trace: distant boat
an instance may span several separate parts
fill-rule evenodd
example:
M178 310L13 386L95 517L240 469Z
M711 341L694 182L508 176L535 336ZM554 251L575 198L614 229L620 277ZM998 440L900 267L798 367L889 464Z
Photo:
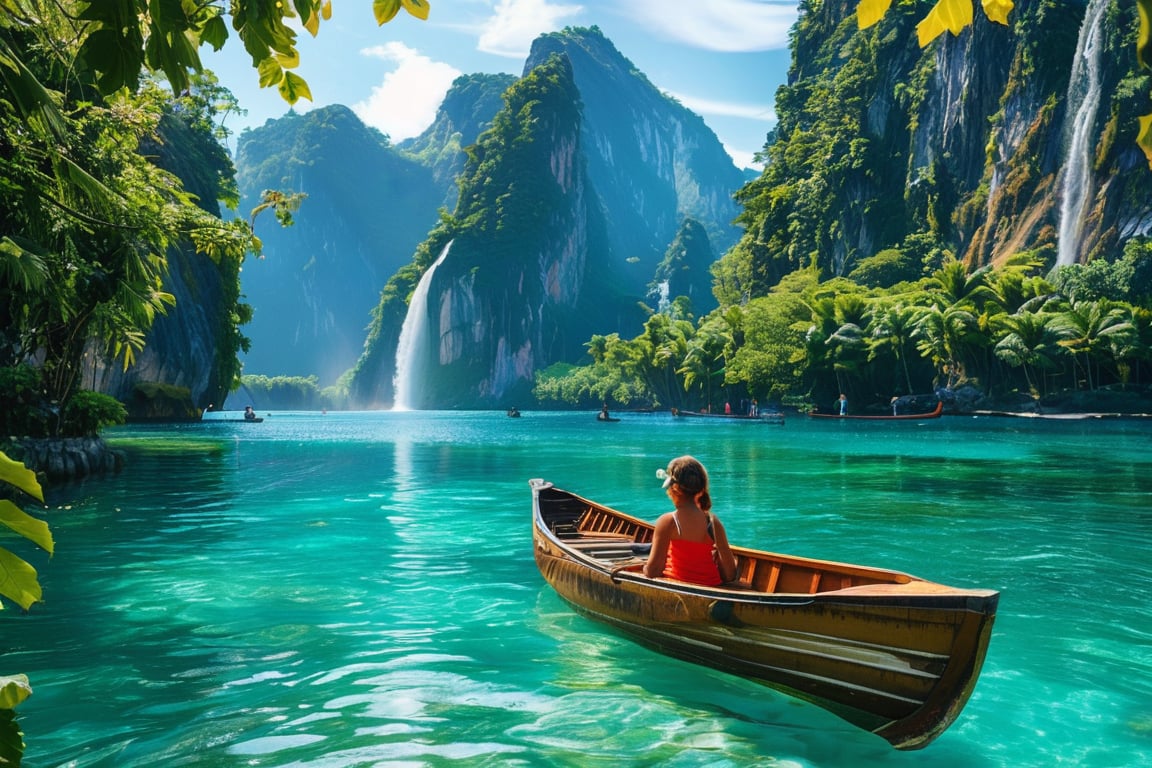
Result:
M825 708L858 727L877 734L899 749L919 749L934 740L957 718L974 689L990 640L1000 594L994 590L953 588L895 571L733 547L738 565L736 581L711 588L665 578L649 579L640 570L653 536L653 525L535 479L530 481L533 497L533 550L536 563L546 582L577 611L611 626L659 652L743 676Z
M692 411L687 411L674 408L670 410L674 417L731 420L774 424L783 424L786 416L781 412L773 411L761 412L755 415L730 413L716 413Z
M943 408L943 402L938 400L935 409L929 412L913 414L883 415L841 415L837 413L821 413L814 411L808 412L808 416L814 418L850 420L892 421L909 420L919 420L939 418L942 414Z

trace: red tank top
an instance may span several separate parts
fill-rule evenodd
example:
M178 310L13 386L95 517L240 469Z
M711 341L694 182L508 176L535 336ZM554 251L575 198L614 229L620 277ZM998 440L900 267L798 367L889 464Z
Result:
M718 586L723 583L717 566L712 556L713 541L699 542L673 538L669 543L667 557L662 575L665 577L708 586Z

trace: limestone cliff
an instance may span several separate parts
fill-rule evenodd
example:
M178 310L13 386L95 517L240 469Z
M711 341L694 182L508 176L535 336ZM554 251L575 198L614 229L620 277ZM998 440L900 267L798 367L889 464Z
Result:
M1095 0L1089 5L1061 0L1022 0L1012 12L1013 26L995 25L978 12L974 24L957 36L945 35L921 50L914 28L927 10L918 4L894 5L879 24L863 32L856 27L854 0L805 0L793 36L793 61L788 84L777 93L779 121L764 174L739 192L747 234L725 258L724 273L741 278L743 293L762 296L785 273L814 264L827 276L849 274L861 260L896 247L913 263L929 269L947 252L978 266L1000 262L1024 251L1050 265L1119 255L1124 240L1152 229L1152 175L1134 143L1138 114L1150 111L1148 78L1136 68L1134 53L1135 13L1132 0ZM1070 209L1066 202L1078 196L1083 204Z
M583 101L582 142L598 205L604 215L613 252L629 264L622 274L629 289L641 295L686 216L702 224L716 253L723 253L741 234L732 223L739 211L732 197L744 179L716 136L700 117L657 89L596 27L569 29L541 36L534 42L525 66L526 73L553 54L562 53L571 61L577 88Z
M418 251L416 263L389 282L367 349L377 351L362 358L353 381L354 395L365 405L389 405L394 397L402 408L507 407L528 397L535 371L553 361L577 356L592 330L633 311L618 288L619 277L605 257L609 253L599 209L592 195L581 148L581 103L567 58L553 56L505 92L505 106L476 144L468 149L468 161L460 180L460 198L454 215L445 219ZM392 365L400 346L400 371ZM397 392L390 385L397 376Z

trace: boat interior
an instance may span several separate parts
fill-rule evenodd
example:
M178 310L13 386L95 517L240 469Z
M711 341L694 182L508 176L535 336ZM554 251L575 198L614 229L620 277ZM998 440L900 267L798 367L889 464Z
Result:
M539 491L540 512L544 522L565 547L584 556L603 563L612 571L639 570L647 556L653 532L651 525L606 508L598 506L567 492L552 488ZM757 551L733 546L737 561L737 577L724 588L779 594L812 594L878 585L907 585L915 579L903 573Z

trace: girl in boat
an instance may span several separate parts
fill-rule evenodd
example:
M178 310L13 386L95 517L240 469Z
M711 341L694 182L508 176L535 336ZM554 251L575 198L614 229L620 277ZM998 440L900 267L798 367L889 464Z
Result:
M736 562L721 522L711 511L712 501L709 493L707 472L701 463L691 456L681 456L671 461L658 475L664 478L664 487L676 509L661 516L655 524L651 552L643 570L649 578L664 577L711 586L717 586L736 577Z

